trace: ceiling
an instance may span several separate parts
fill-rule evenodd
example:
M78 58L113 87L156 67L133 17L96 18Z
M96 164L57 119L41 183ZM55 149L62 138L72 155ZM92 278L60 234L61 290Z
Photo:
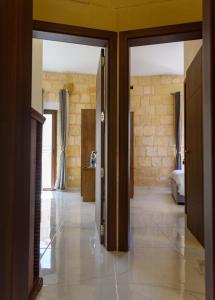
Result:
M66 72L79 73L92 74L96 74L98 66L101 48L97 47L87 46L68 43L48 41L44 40L43 43L43 70L51 72Z
M136 76L170 75L184 75L184 42L174 43L137 47L131 48L131 75ZM100 53L100 48L96 47L86 46L67 43L48 41L43 41L43 70L53 72L68 72L92 74L96 74L98 66Z
M177 43L172 43L156 45L144 46L131 48L131 60L130 67L132 76L142 76L165 75L184 75L184 42L179 42Z

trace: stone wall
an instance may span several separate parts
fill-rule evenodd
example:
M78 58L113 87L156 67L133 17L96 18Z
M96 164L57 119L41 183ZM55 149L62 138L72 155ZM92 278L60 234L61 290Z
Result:
M96 97L96 77L93 75L78 74L68 73L61 73L43 72L43 88L44 92L43 94L44 108L55 109L59 109L59 93L60 89L66 88L69 90L70 98L69 105L70 109L69 114L69 136L67 149L66 154L67 182L67 188L80 188L81 174L81 109L95 109ZM60 148L59 133L57 138L58 144L58 157L59 159ZM59 112L58 114L58 125L59 123ZM58 127L58 134L59 132L59 125Z
M135 185L140 186L166 186L170 183L168 179L170 174L175 169L175 138L174 99L171 93L180 91L182 94L182 106L183 104L183 88L184 76L154 76L150 77L131 77L131 85L133 85L133 90L131 90L131 109L134 113L134 134L135 138L134 153L134 177Z
M179 91L183 92L183 76L153 76L151 77L131 77L131 83L134 89L131 92L131 109L134 113L135 148L134 152L135 170L134 174L135 178L135 185L152 186L164 186L168 185L168 178L175 165L174 103L172 93ZM69 137L66 162L67 166L67 181L68 188L80 188L81 154L81 109L95 109L96 101L96 77L92 75L65 73L57 73L43 72L44 108L50 108L59 109L59 90L66 87L70 93L70 108ZM58 140L58 157L60 152L59 137Z

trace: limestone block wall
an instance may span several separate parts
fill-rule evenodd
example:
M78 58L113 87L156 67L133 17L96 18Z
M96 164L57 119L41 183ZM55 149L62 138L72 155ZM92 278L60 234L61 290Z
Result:
M134 156L135 168L134 173L135 185L144 186L167 186L169 182L168 178L175 165L175 146L174 103L172 93L179 91L183 94L183 88L184 76L153 76L151 77L131 77L131 83L134 87L131 91L131 109L134 113L134 127L135 143ZM92 75L64 73L43 72L43 104L44 108L54 109L59 110L59 89L66 88L70 91L69 134L66 163L67 167L67 184L68 188L80 188L81 175L81 109L95 109L96 105L96 76ZM59 112L58 115L58 158L60 153L59 128Z
M43 96L44 108L51 108L59 110L59 93L60 89L67 88L69 91L70 96L69 107L69 136L66 154L67 182L67 188L80 188L81 176L81 109L95 109L96 99L96 76L92 75L68 73L63 73L43 72ZM58 148L58 159L60 152L59 125L59 111L58 113L58 136L57 140Z
M169 176L175 167L175 126L174 99L171 93L180 91L182 94L182 112L183 110L183 100L184 76L153 76L151 77L131 77L131 85L133 86L133 90L131 90L131 109L134 113L134 134L135 138L134 153L134 177L135 185L140 186L167 186L169 183Z

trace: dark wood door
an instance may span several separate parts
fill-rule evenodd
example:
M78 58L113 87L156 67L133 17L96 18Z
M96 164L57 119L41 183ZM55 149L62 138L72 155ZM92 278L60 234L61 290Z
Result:
M134 112L131 112L130 115L130 198L132 199L134 196Z
M101 52L100 60L97 75L97 80L96 84L97 88L96 97L96 150L97 154L96 173L96 223L101 243L104 243L104 236L105 232L104 228L105 224L104 225L105 193L105 56L103 48Z
M82 109L81 112L81 196L85 197L84 196L84 184L87 184L86 180L84 180L87 171L84 169L89 168L90 164L90 158L91 152L96 150L96 110L94 109ZM94 176L95 176L95 172L91 172L93 177ZM95 182L95 177L94 179ZM95 190L94 193L95 195Z
M204 245L204 213L203 190L203 147L202 124L202 50L200 50L187 71L185 89L186 87L186 102L185 117L186 119L185 124L186 128L185 129L186 133L185 137L186 173L186 195L187 225L190 230L199 241Z

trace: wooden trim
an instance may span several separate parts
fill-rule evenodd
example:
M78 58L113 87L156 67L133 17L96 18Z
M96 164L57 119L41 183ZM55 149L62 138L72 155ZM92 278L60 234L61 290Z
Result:
M145 45L156 44L181 41L192 40L198 39L202 37L202 22L196 22L192 23L188 23L175 25L171 25L160 27L151 28L134 30L130 31L121 32L120 35L123 35L128 41L130 47L137 46L141 46Z
M2 43L0 49L0 78L1 98L0 121L0 136L1 140L0 155L1 166L0 179L1 184L0 225L1 246L0 253L0 299L9 300L28 299L28 289L29 257L28 253L29 241L29 218L30 170L30 141L31 119L31 78L32 56L32 0L1 0L0 18L1 22L0 31Z
M187 214L187 181L188 177L187 179L186 164L186 151L185 153L184 159L185 173L185 214ZM186 128L186 112L187 114L186 109L186 79L185 77L184 86L184 128ZM184 149L187 149L187 142L186 144L187 138L187 134L185 129L184 131Z
M117 33L115 32L86 28L82 28L74 26L44 22L35 20L33 23L33 37L37 38L57 41L70 42L80 44L102 47L106 47L108 58L108 100L106 104L107 118L107 125L106 138L108 142L107 144L108 166L107 165L108 173L107 183L108 187L106 205L106 224L107 232L105 240L105 246L108 250L113 251L117 249L116 217L117 203Z
M119 37L120 51L119 58L120 56L119 63L119 203L118 214L119 212L118 221L118 230L119 234L118 241L118 249L121 251L128 251L130 243L130 203L129 205L130 197L130 191L129 187L130 183L130 145L129 141L130 113L129 88L130 84L129 77L129 50L127 37L121 33Z
M129 89L130 85L129 52L130 47L143 45L156 44L197 39L202 38L202 23L191 23L189 24L175 25L155 28L143 29L125 32L121 32L119 38L119 95L119 211L119 218L118 216L119 223L118 227L119 237L119 244L118 246L120 251L128 251L130 246L130 199L129 194L130 172L130 163L129 165L130 157L129 133L130 119L130 108Z
M107 161L108 165L106 168L108 176L107 180L107 184L108 188L107 191L106 216L106 230L105 245L108 251L113 251L117 250L117 221L116 223L117 215L117 151L117 88L117 34L113 33L115 34L108 40L107 55L107 61L108 65L107 76L108 80L107 93L108 93L106 107L107 122L106 127L106 144L108 148L104 151L107 153Z
M33 110L31 115L32 119L31 126L31 175L30 173L31 181L31 188L30 201L32 205L30 215L31 213L31 226L33 226L33 232L31 229L31 241L33 238L33 253L31 253L32 250L30 246L29 265L30 274L29 279L29 295L30 299L36 297L36 293L42 286L42 279L39 278L40 272L40 235L41 213L41 194L42 182L41 178L42 170L42 144L43 122L45 118L37 112ZM33 279L31 276L33 270Z
M211 300L215 299L215 207L214 203L215 195L215 121L215 56L215 4L214 0L203 0L203 37L204 41L203 46L203 120L203 151L204 169L203 171L205 180L204 181L204 217L206 221L205 224L205 254L206 276L206 299Z
M44 110L44 114L51 114L52 116L52 164L51 168L52 166L51 174L52 172L51 184L51 188L49 189L43 189L44 191L47 190L54 190L55 188L56 177L57 165L57 110Z
M35 110L36 109L31 108L31 118L35 119L36 121L42 124L44 124L45 120L45 117Z
M28 299L31 300L35 300L38 294L42 288L43 284L43 279L39 277L34 284L33 288L30 294Z
M34 27L33 36L34 38L66 42L78 44L88 45L92 46L105 47L107 46L109 40L116 38L117 34L115 32L109 31L86 28L69 25L54 23L47 22L35 20L33 23L33 29Z

